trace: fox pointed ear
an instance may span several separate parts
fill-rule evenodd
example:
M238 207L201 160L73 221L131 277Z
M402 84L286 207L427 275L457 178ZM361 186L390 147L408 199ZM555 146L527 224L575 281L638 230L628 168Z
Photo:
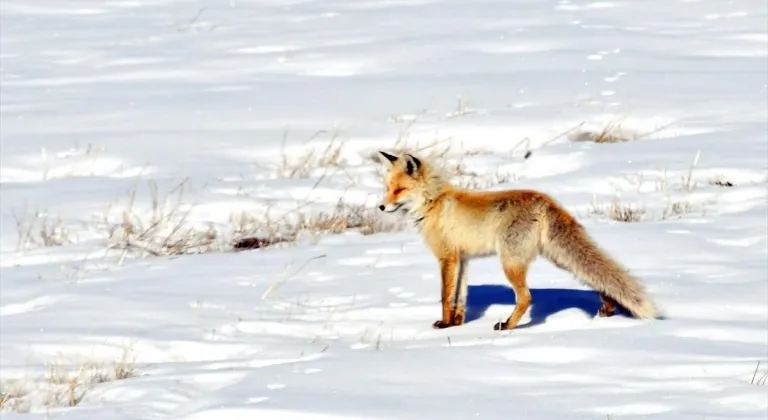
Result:
M398 160L398 157L387 153L382 151L378 151L379 155L381 161L386 163L390 165L390 166L394 164L394 162Z
M408 175L413 175L420 170L422 164L420 160L416 157L410 154L405 154L406 163L406 167Z

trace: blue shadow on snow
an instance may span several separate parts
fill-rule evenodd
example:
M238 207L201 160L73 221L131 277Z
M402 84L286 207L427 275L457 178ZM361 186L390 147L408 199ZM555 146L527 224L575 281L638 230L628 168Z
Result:
M600 296L593 290L583 290L552 288L544 288L542 289L531 289L532 300L529 311L531 318L530 323L522 324L517 328L524 328L542 324L551 315L567 309L576 308L581 310L592 316L596 315L598 310L601 306ZM482 317L491 305L515 305L516 301L514 291L511 286L501 285L468 285L466 322L470 322ZM616 315L625 315L624 309L617 309ZM509 314L505 315L502 321L513 312L511 307Z

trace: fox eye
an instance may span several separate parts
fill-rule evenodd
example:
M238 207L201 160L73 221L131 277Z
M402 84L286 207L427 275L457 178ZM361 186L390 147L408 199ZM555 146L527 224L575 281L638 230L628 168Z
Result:
M398 188L393 191L393 195L397 195L404 191L404 189L402 188Z

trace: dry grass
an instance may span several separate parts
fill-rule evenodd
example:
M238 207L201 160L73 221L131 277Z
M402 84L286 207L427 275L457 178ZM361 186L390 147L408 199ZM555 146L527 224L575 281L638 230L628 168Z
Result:
M643 208L634 207L630 204L621 204L618 199L614 199L608 206L601 206L594 203L588 213L590 215L597 215L609 218L609 219L620 222L638 222L646 219L646 210Z
M750 384L760 386L765 386L768 382L768 370L763 374L759 374L760 365L760 361L758 361L754 372L750 381Z
M32 248L59 246L71 243L70 232L61 216L52 219L50 215L46 210L30 212L26 203L20 214L13 210L12 214L17 227L17 243L16 250L20 251Z
M324 169L326 170L330 168L341 169L345 163L342 157L342 152L346 142L346 138L342 138L340 130L336 129L330 133L330 139L326 146L318 148L306 146L309 142L314 140L321 135L328 134L328 131L318 131L306 141L304 143L305 148L303 152L297 156L291 157L286 150L287 133L284 133L281 157L276 169L277 176L281 178L309 178L315 173L317 169Z
M14 381L3 387L0 391L0 412L25 412L29 410L25 408L24 399L27 394L27 392L21 384Z
M664 210L661 217L664 220L674 218L679 218L684 216L690 213L693 209L692 204L686 201L671 201L668 205Z
M462 160L454 164L450 164L446 169L447 173L453 178L453 183L460 188L467 189L480 190L490 188L499 185L518 181L523 178L515 174L498 170L489 174L481 174L477 172L469 170Z
M229 224L197 223L188 220L194 206L186 203L190 187L186 178L162 195L156 183L149 180L149 206L136 206L139 184L129 193L127 205L120 211L111 213L109 207L91 227L106 234L108 249L121 251L120 264L128 254L139 257L169 256L273 247L293 244L303 235L314 237L355 231L364 235L405 230L408 226L407 221L399 217L388 220L374 208L339 201L334 207L320 211L315 208L310 209L311 202L299 202L295 211L288 212L277 218L270 217L270 212L230 214ZM467 157L478 153L464 153L454 160L448 157L451 146L450 139L439 139L435 137L431 143L418 148L404 147L409 124L395 143L404 150L410 150L437 161L457 186L468 189L484 189L521 180L517 174L498 171L491 173L480 173L470 170L463 160ZM319 132L309 140L323 134L330 134L330 141L322 147L311 149L296 160L290 160L285 152L277 170L284 177L310 177L317 167L342 169L345 163L340 154L345 142L337 130L331 133ZM45 212L28 213L25 208L25 217L16 217L19 234L19 247L61 245L70 242L69 231L61 218L54 223ZM593 206L590 213L604 216L616 221L635 222L647 219L646 209L623 205L615 201L607 206ZM662 219L681 216L690 212L690 204L676 201L663 211ZM686 176L682 177L682 188L689 191L696 187L692 174L698 159L698 154ZM378 155L376 151L371 156L378 169L382 167ZM557 136L562 137L575 130L575 127ZM312 190L325 178L324 174L315 184ZM662 188L667 188L666 179Z
M623 118L617 117L607 122L602 128L592 129L583 129L583 123L579 125L579 129L571 132L567 137L570 140L576 142L592 142L601 144L608 143L615 143L641 140L657 133L669 127L671 124L664 125L647 132L640 132L623 128Z
M384 221L379 213L374 209L361 205L350 205L339 201L334 209L329 212L322 212L301 216L295 230L299 232L308 232L316 234L338 234L350 231L355 231L365 235L370 235L385 232L399 231L404 229L404 224Z
M387 232L395 232L404 230L407 226L403 219L396 219L389 221L381 217L377 210L363 205L353 205L340 200L331 211L305 212L300 211L288 213L276 220L271 220L267 217L260 218L244 213L234 218L239 221L238 226L245 226L240 228L234 245L234 249L252 249L272 247L277 245L294 243L301 235L317 236L334 235L349 232L357 232L364 235L370 235Z
M97 218L91 221L79 222L81 231L94 231L105 234L108 242L107 248L121 250L126 254L130 252L159 256L209 252L224 249L224 245L217 230L211 224L204 227L188 223L187 219L193 207L184 203L187 179L172 188L166 195L161 196L156 183L152 181L148 182L151 205L149 209L140 210L136 208L136 198L139 184L130 192L126 208L120 212L118 218L113 217L110 206ZM78 223L66 223L62 216L54 218L46 211L39 211L30 212L26 205L20 213L12 212L17 228L17 252L34 248L58 246L74 243L72 226Z
M212 225L202 229L198 226L192 225L187 220L192 208L184 203L187 180L185 179L161 198L156 183L151 180L148 184L150 188L151 206L150 211L138 212L134 207L138 186L130 194L128 206L121 214L121 223L110 223L108 211L103 218L103 225L108 231L109 249L122 249L125 253L135 251L142 255L162 256L209 252L223 249L218 233Z
M572 141L579 142L610 143L615 143L629 141L637 139L637 133L622 129L620 120L610 120L602 129L592 130L581 130L576 132L568 138Z
M282 224L282 219L272 220L268 210L261 217L257 217L251 212L244 211L237 214L230 214L230 223L233 233L233 240L232 245L235 250L265 248L283 244L294 243L296 234L290 233L285 237L285 229L281 228Z
M415 145L409 146L405 138L400 136L393 146L385 149L390 153L397 155L401 153L407 153L416 154L430 161L438 162L446 162L452 147L450 143L450 138L443 139L435 138L425 145ZM378 150L369 152L368 159L380 169L382 166Z
M134 363L134 359L130 357L130 349L124 349L121 357L115 360L112 365L113 369L113 380L120 380L129 379L138 376L138 372Z
M405 123L392 144L382 149L396 155L403 152L419 154L420 156L432 161L438 162L445 161L454 148L452 143L454 138L448 137L441 138L436 129L433 137L420 142L419 140L412 141L411 136L411 131L417 122L423 118L425 113L423 113L407 120L393 120L396 122L403 122ZM376 167L380 174L383 169L377 149L369 152L367 157ZM455 117L474 112L467 110L465 101L461 96L456 111L450 114ZM481 154L484 152L475 150L476 151L462 151L461 156L467 156Z
M426 145L414 145L408 146L405 136L400 136L392 147L385 148L387 152L392 154L409 153L416 154L436 164L454 184L461 188L474 189L484 189L501 184L518 181L524 178L519 175L498 170L488 174L482 174L468 169L464 161L464 158L490 154L490 152L479 150L465 150L456 158L451 157L452 147L451 138L440 139L436 136ZM369 153L367 158L376 165L377 174L383 177L387 167L381 164L381 158L377 149ZM526 144L530 140L525 139L512 147L513 151L521 145ZM525 160L531 155L526 146Z
M689 167L687 175L682 177L682 190L687 192L691 192L696 188L697 184L693 177L693 173L694 169L697 165L700 157L700 150L698 150L692 163Z
M132 360L128 349L124 349L122 356L113 362L111 366L97 361L89 361L72 364L66 364L57 362L47 364L44 374L40 377L19 379L9 381L3 385L0 394L0 412L8 412L25 413L38 408L74 407L80 403L87 392L98 384L120 380L125 380L138 376L138 372Z
M139 256L166 256L262 248L294 243L301 234L315 236L330 235L353 231L366 235L404 230L408 225L404 220L388 221L374 208L339 201L334 208L320 212L307 209L312 203L299 203L295 211L284 214L278 218L271 217L269 209L261 215L245 212L230 215L229 226L202 225L189 222L188 217L193 207L184 203L188 180L184 180L162 196L156 184L149 181L151 208L142 212L135 209L138 186L130 193L126 209L121 212L119 222L110 219L108 210L98 226L108 231L109 249L123 250L123 258L129 253ZM334 132L329 143L318 153L311 151L296 161L291 161L285 156L278 168L284 177L308 177L315 165L327 167L342 167L344 163L340 156L340 151L344 144L339 138L338 132ZM466 188L480 189L517 180L517 175L498 172L487 175L470 172L460 160L447 170L450 174L458 177L457 183ZM439 148L439 140L420 149L428 151L430 157L445 159L449 148ZM322 176L313 188L323 180ZM377 156L377 166L381 166Z
M683 174L679 175L679 180L677 183L674 176L670 176L666 168L662 169L660 173L649 175L640 173L624 176L627 182L635 185L638 192L646 191L661 192L668 196L670 192L690 193L694 191L698 188L700 183L694 175L700 156L700 151L697 151L692 162ZM708 180L709 185L724 187L732 187L735 185L721 177L716 177ZM648 183L652 184L652 188L645 188Z
M688 201L670 200L665 208L654 214L648 212L645 208L622 203L615 197L610 204L604 205L600 205L594 202L588 210L587 215L591 216L595 215L619 222L639 222L649 220L664 220L673 219L685 217L697 208Z
M477 113L477 111L467 108L467 99L462 95L457 98L457 105L454 111L452 111L446 114L446 119L451 119L463 116Z
M334 207L320 211L306 200L298 202L296 210L283 214L279 218L270 217L270 211L232 213L228 223L221 224L193 222L189 216L195 206L187 203L189 192L188 180L184 180L163 194L155 182L149 180L149 205L137 206L138 184L130 193L124 210L113 212L107 211L91 226L99 233L106 233L108 249L121 251L120 263L129 254L140 257L167 256L262 248L294 244L304 233L313 236L333 235L353 231L368 235L384 232L402 231L408 227L407 221L399 217L388 220L374 208L339 201ZM419 118L412 118L397 139L393 152L408 150L438 162L457 186L468 189L484 189L521 180L518 175L497 170L491 173L479 173L470 169L463 159L482 152L464 152L456 158L449 158L452 143L450 138L441 139L436 136L427 145L406 147L408 131ZM320 146L308 147L304 153L293 159L283 150L283 155L276 168L279 177L306 178L317 175L318 168L327 170L318 179L312 190L320 184L331 169L344 171L345 162L341 153L346 143L338 130L317 132L305 144L322 136L328 136L329 140ZM61 245L69 242L69 231L61 218L54 222L42 211L25 218L17 217L20 247ZM593 206L591 213L605 216L615 221L636 222L648 218L645 209L624 205L615 201L607 206ZM680 216L690 212L690 205L683 202L669 204L661 218ZM621 124L612 122L599 133L598 142L609 142ZM698 157L682 180L683 189L695 189L692 173ZM374 151L371 156L377 168L382 169L378 152ZM580 125L558 135L555 140L579 130ZM467 108L461 100L459 110ZM525 139L516 148L529 140Z
M104 236L107 241L107 249L120 252L119 265L129 255L136 257L158 257L271 247L276 245L293 243L303 234L314 236L330 235L353 231L366 235L403 230L406 226L404 221L389 221L379 215L376 209L360 204L350 204L340 200L334 207L320 211L310 202L299 202L295 210L286 213L277 218L271 217L269 210L256 214L245 212L230 215L229 224L198 223L188 219L195 206L187 204L188 180L183 180L163 194L153 180L148 182L149 205L141 206L137 204L139 184L128 194L127 201L122 209L113 211L113 205L108 206L104 212L84 227ZM17 217L20 249L35 246L51 246L69 243L69 232L64 226L64 220L60 218L56 224L51 224L44 212L31 213L27 212L25 217Z

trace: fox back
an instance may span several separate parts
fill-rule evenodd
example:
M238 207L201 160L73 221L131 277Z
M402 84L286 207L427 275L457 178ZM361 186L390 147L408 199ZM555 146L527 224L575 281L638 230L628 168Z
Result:
M557 205L541 193L525 190L499 191L467 191L459 189L447 182L438 168L423 160L408 154L404 154L399 157L388 155L384 157L391 167L385 181L386 191L380 210L387 212L405 211L413 216L418 223L422 235L432 248L449 248L470 256L496 254L506 236L516 236L521 239L530 238L530 242L524 245L533 252L538 248L542 224L519 224L518 220L544 220L548 206Z

